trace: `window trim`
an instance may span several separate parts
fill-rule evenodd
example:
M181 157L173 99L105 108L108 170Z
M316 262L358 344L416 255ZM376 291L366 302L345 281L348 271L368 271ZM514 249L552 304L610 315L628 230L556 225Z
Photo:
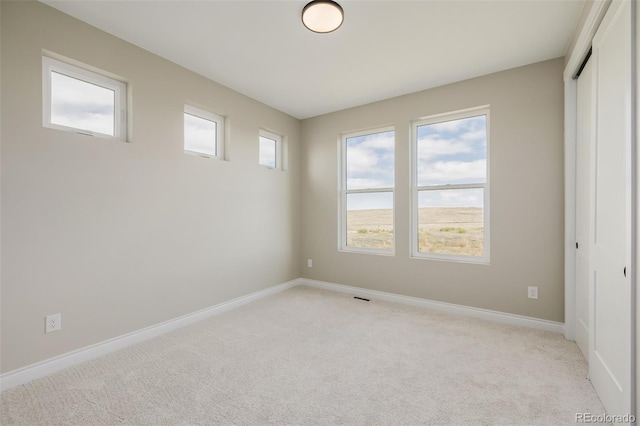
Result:
M490 265L490 259L490 134L490 105L485 105L461 110L422 117L411 122L411 145L410 150L411 162L411 199L410 204L411 226L411 248L410 257L414 259L421 259ZM417 130L419 126L439 123L467 118L482 116L486 116L486 178L485 183L462 184L447 184L423 186L417 186L418 163L417 148ZM483 256L474 256L450 254L419 252L419 202L418 198L421 191L452 190L458 189L483 189Z
M224 141L225 129L225 119L224 117L206 110L187 104L184 105L183 120L183 145L184 153L205 158L211 158L220 160L224 160L225 145ZM186 114L209 121L216 122L215 156L208 153L190 150L186 148L186 139L184 135L184 115Z
M125 142L127 141L127 85L125 82L109 77L104 73L97 72L44 55L42 57L43 101L43 127L72 132L80 134L102 138L119 140ZM105 134L85 129L62 125L51 122L51 73L54 72L114 91L114 135Z
M395 163L396 156L395 135L396 131L395 126L387 126L383 127L377 127L366 130L342 133L339 137L338 142L338 156L339 160L338 181L338 251L350 253L370 254L386 256L395 256L396 244L396 227L395 188L395 174L396 170ZM388 132L394 131L394 187L356 189L347 190L347 158L346 151L347 145L346 140L350 138ZM358 194L361 193L392 193L392 198L393 224L392 249L365 248L353 247L347 246L347 196L350 194Z
M259 166L272 170L282 170L282 154L283 136L274 132L260 128L258 133L258 162ZM271 166L260 163L260 136L275 141L275 166Z

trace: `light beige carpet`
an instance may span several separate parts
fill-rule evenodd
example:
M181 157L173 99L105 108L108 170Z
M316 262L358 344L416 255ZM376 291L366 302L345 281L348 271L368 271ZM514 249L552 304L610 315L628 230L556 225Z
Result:
M575 424L575 413L603 414L603 408L587 377L587 366L575 344L564 339L561 335L379 301L362 302L348 295L303 287L297 287L212 318L2 393L0 422L4 425L73 424L81 425L116 424L179 425L183 424L392 425L428 424L433 425L550 425Z

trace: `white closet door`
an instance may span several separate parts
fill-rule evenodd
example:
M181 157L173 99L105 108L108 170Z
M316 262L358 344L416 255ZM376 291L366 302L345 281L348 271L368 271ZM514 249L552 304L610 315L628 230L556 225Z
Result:
M593 99L595 90L592 75L592 59L590 59L582 70L577 82L577 136L576 159L576 343L587 360L589 355L589 330L590 290L590 246L593 211L591 193L594 183L592 182L594 135L595 120Z
M631 178L630 150L631 146L631 2L627 0L614 0L611 5L593 41L594 76L596 83L596 117L595 184L594 202L595 211L593 244L591 248L593 275L589 365L591 380L609 414L628 414L631 409L631 360L632 324L631 313L632 299L630 273L623 270L630 265L631 243Z

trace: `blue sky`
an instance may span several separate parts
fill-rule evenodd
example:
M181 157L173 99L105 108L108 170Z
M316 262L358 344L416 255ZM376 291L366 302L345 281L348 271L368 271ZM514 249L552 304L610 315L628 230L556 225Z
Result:
M486 116L483 115L433 124L417 126L417 182L419 186L478 183L486 183L486 154L487 150L486 131ZM350 138L346 139L347 179L347 189L372 189L390 187L394 185L394 157L395 136L393 131L389 131ZM422 191L419 197L419 207L483 206L483 189L457 190ZM347 209L352 210L393 208L393 198L391 194L350 194L347 201Z

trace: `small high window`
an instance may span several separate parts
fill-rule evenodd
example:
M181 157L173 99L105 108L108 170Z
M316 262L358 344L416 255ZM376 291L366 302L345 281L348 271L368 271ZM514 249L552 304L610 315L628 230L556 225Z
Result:
M43 125L46 127L94 136L111 138L126 141L126 84L113 78L48 57L43 55Z
M282 136L264 130L260 130L259 135L259 164L274 169L281 168L281 154Z
M223 152L224 118L218 115L190 106L186 105L184 112L184 152L210 158L214 158L223 159Z

